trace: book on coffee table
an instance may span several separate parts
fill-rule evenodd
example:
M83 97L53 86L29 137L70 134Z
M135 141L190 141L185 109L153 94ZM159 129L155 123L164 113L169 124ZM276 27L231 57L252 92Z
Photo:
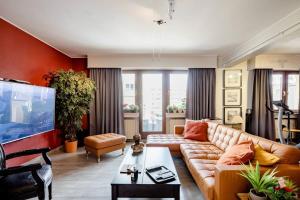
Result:
M161 165L162 166L158 166L150 167L146 168L146 172L149 177L156 183L165 183L170 182L176 179L176 175L170 170L166 167Z

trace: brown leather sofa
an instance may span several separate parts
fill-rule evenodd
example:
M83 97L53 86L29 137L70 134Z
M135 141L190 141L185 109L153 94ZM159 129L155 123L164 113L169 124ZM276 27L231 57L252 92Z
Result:
M222 125L212 122L208 122L208 142L201 142L193 140L184 139L182 135L183 131L183 126L176 126L174 135L167 134L151 135L147 136L147 146L162 146L169 147L172 154L175 155L181 155L196 183L207 200L232 200L237 199L236 194L240 192L248 192L250 187L247 181L239 175L240 170L242 170L242 166L238 165L218 165L216 164L221 155L233 145L245 140L252 140L255 144L259 144L263 149L279 157L280 159L279 163L275 166L279 172L277 176L288 176L300 187L300 167L299 163L300 159L300 150L294 147L277 143L263 138L259 137ZM267 167L262 167L260 170L265 171Z

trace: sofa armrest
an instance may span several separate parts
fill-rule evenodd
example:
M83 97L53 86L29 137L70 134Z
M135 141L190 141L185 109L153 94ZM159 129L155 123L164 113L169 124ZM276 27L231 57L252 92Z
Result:
M244 167L241 165L216 165L215 174L215 195L217 200L238 199L236 195L238 193L247 193L251 187L249 183L245 178L240 175L240 172L244 170ZM292 180L298 185L300 184L300 166L295 164L296 165L288 164L278 164L276 167L278 172L276 175L277 177L284 176L288 177ZM275 166L271 168L269 167L263 167L261 166L260 170L262 174L269 169L273 169Z
M174 128L174 135L182 135L184 131L184 125L175 125Z
M289 179L293 180L298 187L300 186L300 165L296 164L279 164L278 166L277 164L277 169L278 173L276 175L277 177L284 176L288 177ZM300 191L297 192L300 193Z
M247 180L243 177L239 175L240 171L244 169L242 165L216 165L215 174L215 199L220 200L231 200L238 199L237 197L237 193L247 193L249 190L250 186Z

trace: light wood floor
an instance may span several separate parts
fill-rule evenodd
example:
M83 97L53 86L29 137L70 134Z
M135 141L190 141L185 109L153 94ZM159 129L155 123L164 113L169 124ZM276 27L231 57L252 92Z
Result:
M101 157L101 162L97 164L95 157L91 156L86 160L84 148L79 148L77 153L70 154L64 153L59 151L50 155L53 163L54 182L53 183L53 200L111 200L111 190L110 183L114 175L117 171L124 156L121 155L121 151L112 152ZM182 184L181 189L181 200L202 200L203 198L199 190L188 171L183 161L179 158L173 158ZM121 198L119 199L125 200L125 198Z

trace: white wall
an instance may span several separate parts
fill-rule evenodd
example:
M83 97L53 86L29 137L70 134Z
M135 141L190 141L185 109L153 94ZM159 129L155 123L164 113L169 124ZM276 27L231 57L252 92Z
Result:
M271 68L275 70L296 70L300 69L300 55L294 54L285 54L287 55L281 54L277 54L271 55L267 54L263 54L255 57L249 66L249 69L262 68Z
M224 70L229 69L227 70L234 69L241 69L242 71L242 117L244 121L244 122L242 125L242 129L245 130L245 115L247 107L247 87L248 77L247 62L242 62L244 63L241 63L232 67L229 67L225 69L223 68L217 68L216 71L216 117L219 118L223 119L223 112L224 108L223 103L223 74Z
M199 68L216 68L218 63L217 62L217 56L213 56L207 55L209 56L189 55L175 55L177 54L169 55L161 55L159 58L157 55L154 57L150 54L145 55L141 54L137 54L135 55L114 55L92 56L88 56L88 68L112 68L133 69L176 69Z

